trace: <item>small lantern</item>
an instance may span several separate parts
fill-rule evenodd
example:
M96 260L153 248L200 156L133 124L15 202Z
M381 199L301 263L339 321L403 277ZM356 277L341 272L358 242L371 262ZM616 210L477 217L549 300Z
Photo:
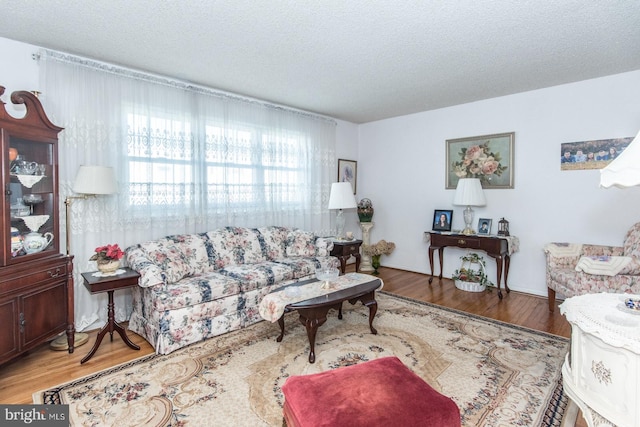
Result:
M509 222L503 218L498 222L498 230L497 235L502 236L509 236Z

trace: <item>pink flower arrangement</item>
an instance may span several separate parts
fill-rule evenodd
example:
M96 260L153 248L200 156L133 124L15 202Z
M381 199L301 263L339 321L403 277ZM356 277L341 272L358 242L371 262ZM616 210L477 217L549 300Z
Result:
M89 260L95 261L99 264L105 264L111 261L115 261L119 260L124 256L124 252L119 248L118 244L114 244L112 245L100 246L95 249L95 253Z
M500 165L501 157L499 152L492 152L488 145L490 141L486 141L483 145L473 145L467 148L461 148L459 153L461 160L452 163L454 173L460 178L478 178L483 182L487 182L491 180L491 175L500 176L508 167Z

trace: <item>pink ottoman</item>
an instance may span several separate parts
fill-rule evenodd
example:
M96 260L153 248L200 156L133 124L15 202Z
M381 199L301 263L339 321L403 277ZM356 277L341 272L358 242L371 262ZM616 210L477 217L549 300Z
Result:
M353 427L390 426L395 425L408 427L413 426L459 427L461 422L459 409L453 400L439 393L409 369L396 357L387 357L312 375L294 376L288 378L282 388L285 399L283 414L288 427L314 427L327 426L336 427L345 426Z

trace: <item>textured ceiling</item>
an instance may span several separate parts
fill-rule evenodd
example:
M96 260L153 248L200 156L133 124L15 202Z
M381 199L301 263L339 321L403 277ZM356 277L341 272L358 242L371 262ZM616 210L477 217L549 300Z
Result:
M132 0L0 0L0 36L15 40L117 64L358 123L366 122L618 73L640 69L640 1L636 0L461 0L457 1L333 0L186 0L182 1Z

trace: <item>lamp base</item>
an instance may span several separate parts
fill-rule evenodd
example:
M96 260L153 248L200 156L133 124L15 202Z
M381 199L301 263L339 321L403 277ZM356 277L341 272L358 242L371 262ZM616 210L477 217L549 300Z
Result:
M344 234L344 229L346 220L344 216L343 211L342 209L339 209L336 218L336 226L337 230L336 237L339 240L346 240Z
M470 228L466 228L460 232L462 233L460 234L467 235L474 235L476 234L475 230L474 230Z
M50 342L50 349L57 351L68 350L67 335L63 334L54 340ZM74 349L86 343L89 339L89 334L82 332L76 332L74 336Z
M474 212L471 206L467 206L464 211L463 213L463 217L465 222L465 228L462 232L462 234L467 235L471 235L476 234L474 228L473 230L472 225L474 214Z

